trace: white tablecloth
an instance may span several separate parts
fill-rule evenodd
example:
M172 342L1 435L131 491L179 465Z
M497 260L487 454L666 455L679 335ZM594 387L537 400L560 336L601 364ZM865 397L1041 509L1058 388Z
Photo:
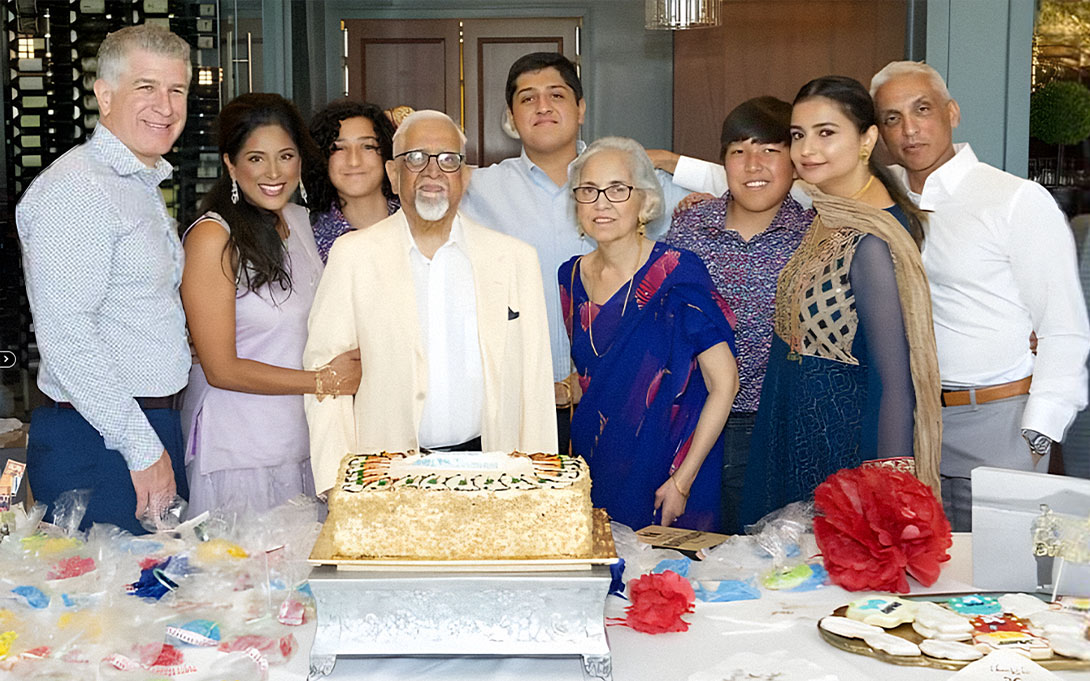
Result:
M871 658L844 652L822 641L815 623L838 606L867 594L846 592L838 587L828 587L814 592L766 594L759 600L722 603L697 603L695 612L685 618L692 623L688 632L653 635L638 633L626 627L614 626L607 627L615 681L684 681L694 673L709 669L736 652L770 653L787 650L792 658L803 658L838 676L841 681L926 681L950 678L955 672L887 664ZM583 681L580 658L341 658L328 679L366 681L428 680L433 681ZM928 589L911 580L913 595L971 592L971 534L955 534L951 557L937 583ZM309 661L307 654L315 631L313 622L300 633L302 651L287 666L273 669L269 678L296 681L306 678ZM626 602L610 595L606 609L607 616L622 616ZM1090 672L1056 672L1062 679L1089 679Z

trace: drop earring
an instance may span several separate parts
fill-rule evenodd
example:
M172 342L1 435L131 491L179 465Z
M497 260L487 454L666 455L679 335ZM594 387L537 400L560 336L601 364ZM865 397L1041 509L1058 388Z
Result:
M231 199L232 204L238 204L240 198L239 193L237 182L234 177L232 178Z
M302 181L300 181L299 186L299 190L300 196L304 204L308 203L307 193L306 192L305 187Z

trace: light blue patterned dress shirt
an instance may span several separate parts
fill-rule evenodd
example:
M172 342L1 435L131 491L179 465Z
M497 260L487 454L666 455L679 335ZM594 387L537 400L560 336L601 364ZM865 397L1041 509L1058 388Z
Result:
M594 240L579 235L575 214L575 204L568 181L558 187L545 172L531 161L523 150L520 155L483 168L474 169L469 186L460 204L460 210L472 219L487 227L515 237L533 246L537 250L544 285L554 377L554 381L564 380L572 371L569 342L565 327L556 278L559 267L574 255L590 253L596 246ZM647 226L648 238L658 239L664 236L669 226L673 207L690 192L673 184L670 175L661 171L657 173L665 193L664 215ZM587 145L579 140L576 151L581 154Z
M115 136L100 123L90 141L67 152L36 178L17 205L16 218L36 338L41 358L37 384L53 401L70 402L103 437L106 447L120 451L131 471L149 467L165 449L134 398L172 395L186 386L191 363L179 290L183 264L183 253L174 220L167 212L158 184L171 175L172 167L162 158L153 169L146 166Z

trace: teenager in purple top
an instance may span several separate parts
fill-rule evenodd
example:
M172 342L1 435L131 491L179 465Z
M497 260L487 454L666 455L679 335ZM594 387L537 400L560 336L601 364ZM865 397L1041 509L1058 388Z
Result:
M804 208L789 195L794 176L789 150L791 105L768 96L747 100L729 113L722 126L721 153L729 189L721 198L704 201L675 216L665 242L693 251L702 258L716 287L737 316L736 335L740 387L725 429L723 473L722 515L725 531L739 533L738 509L752 433L773 334L772 319L779 274L799 244L814 215Z
M394 126L378 106L346 99L333 101L312 117L309 131L327 163L305 178L305 183L311 194L308 204L314 211L311 216L315 240L322 263L326 261L333 241L350 230L366 228L400 209L400 204L390 185L384 163L392 158L392 140Z

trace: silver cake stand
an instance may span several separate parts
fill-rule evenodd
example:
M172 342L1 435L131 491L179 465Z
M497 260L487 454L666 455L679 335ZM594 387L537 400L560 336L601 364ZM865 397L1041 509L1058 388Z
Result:
M308 580L317 603L317 629L310 659L310 680L331 674L338 656L467 656L582 657L584 677L612 681L612 661L605 630L604 606L611 580L609 565L617 560L605 512L596 511L594 552L585 558L469 561L352 560L333 556L324 530L310 557L317 566Z

